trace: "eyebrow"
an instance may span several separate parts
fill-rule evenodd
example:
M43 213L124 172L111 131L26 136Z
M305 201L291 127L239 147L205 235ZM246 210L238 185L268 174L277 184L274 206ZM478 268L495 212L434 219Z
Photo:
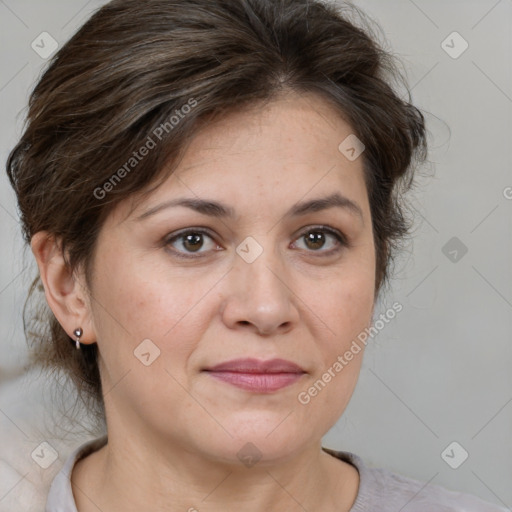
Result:
M145 219L165 209L180 206L189 208L201 214L218 218L235 218L236 214L235 210L229 206L217 201L194 198L179 198L166 201L153 207L146 211L136 218L137 222ZM296 203L285 213L284 217L295 217L325 210L334 207L338 207L358 216L363 220L363 213L361 208L357 203L346 197L338 193L334 193L328 196Z

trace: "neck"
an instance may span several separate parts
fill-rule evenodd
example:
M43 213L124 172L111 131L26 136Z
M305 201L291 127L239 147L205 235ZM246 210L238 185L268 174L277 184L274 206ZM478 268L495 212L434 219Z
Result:
M124 510L128 512L148 509L148 502L153 512L168 512L181 511L198 512L221 511L229 512L242 510L252 512L320 510L324 512L348 512L355 500L359 483L359 474L353 466L322 451L320 442L308 446L285 461L261 463L249 467L239 464L217 461L184 450L179 446L160 445L154 440L136 438L112 436L109 432L108 444L77 463L72 473L73 491L79 512Z

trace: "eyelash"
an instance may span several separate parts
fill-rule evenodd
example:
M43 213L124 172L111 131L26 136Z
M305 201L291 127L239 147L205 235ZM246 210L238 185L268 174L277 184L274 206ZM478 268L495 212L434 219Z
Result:
M320 225L310 227L306 230L302 231L296 239L297 240L312 232L317 233L321 232L326 233L334 237L338 243L338 247L329 251L321 251L320 249L317 251L311 250L306 252L317 253L317 256L322 257L330 256L339 252L343 249L351 247L346 237L339 231L327 226ZM207 236L213 240L213 236L209 231L202 228L188 228L185 230L177 233L170 237L166 237L164 244L167 248L173 241L185 238L188 234L199 234ZM192 255L193 253L184 253L171 248L171 252L177 257L191 260L199 258L205 253L195 253L197 255Z

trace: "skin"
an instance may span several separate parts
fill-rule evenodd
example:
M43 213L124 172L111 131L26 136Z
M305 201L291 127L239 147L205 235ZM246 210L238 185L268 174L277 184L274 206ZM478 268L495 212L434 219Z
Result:
M110 215L101 229L95 253L91 289L87 289L82 273L69 274L56 242L44 232L37 233L31 242L50 307L70 337L77 326L84 328L82 343L98 343L109 438L108 445L76 463L71 479L79 512L127 510L171 511L348 511L356 498L359 480L356 468L321 451L321 439L345 411L358 379L363 349L305 406L298 401L298 394L311 386L347 350L358 334L370 325L374 307L375 257L370 210L364 181L362 157L350 162L337 147L353 130L321 97L287 94L262 107L235 113L207 126L195 136L175 172L143 201L124 200ZM283 358L299 364L306 372L295 384L271 393L252 393L213 378L201 369L238 357ZM137 221L144 212L165 201L180 197L208 199L224 202L235 210L236 217L221 219L204 215L183 206L168 208ZM294 203L327 196L336 191L360 206L361 216L346 208L334 207L296 217L284 216ZM351 245L346 248L328 233L318 242L308 242L305 234L318 231L318 225L327 225L343 233ZM153 341L161 354L147 367L133 353L145 338ZM237 254L236 248L250 235L264 250L251 264ZM262 458L250 468L241 463L236 453L249 441L258 448ZM169 241L179 229L207 227L211 234L189 244L183 237ZM195 259L178 258L174 251L199 257Z

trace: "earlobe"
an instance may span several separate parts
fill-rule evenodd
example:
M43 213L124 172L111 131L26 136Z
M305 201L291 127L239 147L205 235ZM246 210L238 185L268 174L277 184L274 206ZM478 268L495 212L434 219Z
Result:
M87 289L84 280L71 271L63 255L59 241L52 235L45 231L41 231L33 235L31 242L31 248L38 265L41 280L44 287L47 302L58 321L71 338L75 339L74 329L81 328L83 332L80 343L91 343L97 341L92 320L92 314L87 296Z

